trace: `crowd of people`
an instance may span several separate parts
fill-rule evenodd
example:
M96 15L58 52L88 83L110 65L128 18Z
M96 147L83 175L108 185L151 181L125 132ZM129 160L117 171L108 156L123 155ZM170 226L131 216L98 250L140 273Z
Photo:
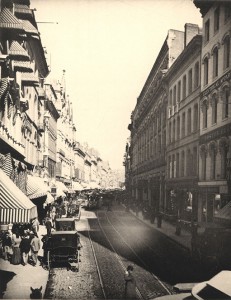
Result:
M1 236L2 250L2 254L4 259L10 261L12 264L17 265L21 264L25 266L29 263L34 266L38 266L38 253L41 247L39 236L38 238L39 224L37 217L29 224L14 224L12 228L12 234L8 231L2 233Z

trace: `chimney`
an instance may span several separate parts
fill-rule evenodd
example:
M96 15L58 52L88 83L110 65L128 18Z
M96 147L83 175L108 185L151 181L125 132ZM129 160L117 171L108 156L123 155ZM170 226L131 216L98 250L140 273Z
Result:
M185 26L184 42L184 46L185 48L188 44L192 39L192 38L198 34L199 34L199 26L196 24L186 23Z

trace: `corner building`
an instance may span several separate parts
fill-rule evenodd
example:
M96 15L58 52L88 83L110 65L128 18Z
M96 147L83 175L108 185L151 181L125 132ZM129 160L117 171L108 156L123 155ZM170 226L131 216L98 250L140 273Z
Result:
M198 221L208 223L216 221L224 223L229 222L231 215L229 204L231 197L231 166L230 162L231 156L231 98L230 94L231 84L231 75L230 64L231 54L230 49L231 27L231 5L230 1L214 1L194 0L195 6L199 8L203 19L203 33L201 63L201 84L200 107L200 126L199 149L199 188Z

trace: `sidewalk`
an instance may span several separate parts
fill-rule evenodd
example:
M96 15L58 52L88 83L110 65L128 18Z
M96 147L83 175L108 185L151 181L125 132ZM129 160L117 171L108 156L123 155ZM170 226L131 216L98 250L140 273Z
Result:
M30 287L35 288L40 288L42 285L42 295L44 296L45 291L48 279L49 271L45 270L39 264L36 268L29 264L25 266L21 265L13 265L8 261L3 260L5 259L0 258L0 274L3 278L0 278L0 283L4 282L6 283L5 287L0 287L3 289L3 293L2 298L5 299L30 299L31 290ZM46 234L45 226L41 225L40 226L38 235L41 241L42 235ZM39 252L39 256L43 256L43 251L42 246Z
M169 223L163 220L162 221L161 228L158 228L157 225L157 220L155 220L154 224L151 224L150 220L148 220L144 219L141 212L137 213L139 214L137 216L136 213L131 210L130 209L130 213L131 213L137 218L143 222L147 225L162 233L170 238L170 239L179 244L187 250L190 251L191 249L191 233L183 229L181 229L181 233L179 236L175 234L176 228L176 227Z

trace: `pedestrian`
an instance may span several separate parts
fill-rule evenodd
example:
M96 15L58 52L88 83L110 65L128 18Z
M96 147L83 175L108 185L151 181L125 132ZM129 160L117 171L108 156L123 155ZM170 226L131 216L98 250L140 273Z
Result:
M124 278L125 280L125 299L137 299L136 288L136 283L135 279L133 275L133 269L134 269L132 265L129 265L126 270Z
M33 266L36 266L37 264L38 256L38 252L40 249L41 244L40 243L40 239L38 237L37 233L33 233L31 242L30 244L31 248L31 252L33 264Z
M2 244L4 257L5 260L10 260L11 257L13 252L12 251L12 241L10 235L9 231L8 233L7 231L3 236L2 240Z
M30 249L30 245L31 241L30 238L30 234L27 232L25 232L24 237L23 235L22 240L20 244L20 247L22 255L22 265L24 266L28 264L29 255Z
M39 230L39 223L38 218L34 218L36 219L33 219L32 224L32 229L36 234Z
M51 218L49 217L47 217L45 224L47 231L47 235L50 236L51 235L51 231L52 227Z
M20 230L16 229L14 234L12 236L12 245L13 253L12 258L11 260L12 264L17 265L21 263L21 252L20 247L21 239L22 241L20 234L19 236L19 231Z

